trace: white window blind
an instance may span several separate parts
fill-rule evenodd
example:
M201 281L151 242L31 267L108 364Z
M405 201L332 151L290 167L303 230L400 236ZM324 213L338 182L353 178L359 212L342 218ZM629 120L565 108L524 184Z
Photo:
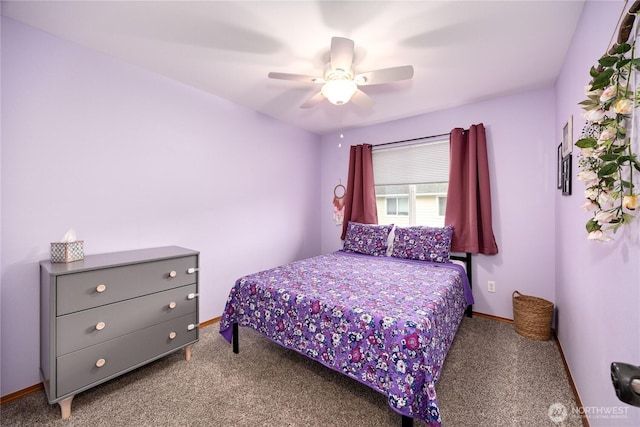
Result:
M430 142L388 148L374 149L373 154L374 181L376 186L383 185L398 185L428 183L437 183L448 182L449 174L449 139Z

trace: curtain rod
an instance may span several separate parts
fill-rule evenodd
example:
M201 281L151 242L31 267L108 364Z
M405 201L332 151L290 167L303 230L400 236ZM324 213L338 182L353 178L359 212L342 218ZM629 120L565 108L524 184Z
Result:
M416 138L409 139L390 142L371 145L374 147L378 147L403 143L422 140L425 139L434 138L443 136L450 135L450 131L449 133L445 133L436 135L433 135Z

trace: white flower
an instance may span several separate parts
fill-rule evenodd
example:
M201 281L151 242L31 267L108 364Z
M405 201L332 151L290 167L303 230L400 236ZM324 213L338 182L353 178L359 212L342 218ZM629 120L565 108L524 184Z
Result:
M622 98L612 104L611 111L617 114L624 114L622 115L630 114L633 110L633 101L627 98Z
M614 213L609 211L598 211L595 216L595 220L601 225L610 223L615 217Z
M613 239L601 230L596 230L591 232L590 232L587 238L590 240L596 240L594 241L605 242L610 241Z
M598 192L596 189L592 188L587 188L584 192L585 199L586 198L595 201L598 196Z
M611 106L611 111L617 114L630 114L633 110L633 101L627 98L621 98L615 102Z
M578 173L577 177L580 181L584 182L587 187L595 186L598 182L598 177L596 171L586 170Z
M602 121L606 114L605 110L599 109L593 109L595 110L590 110L586 111L583 113L583 117L588 121L598 123Z
M598 197L598 203L602 206L609 205L613 205L614 201L613 197L611 196L609 192L603 192L605 191L601 192L600 193Z
M581 150L583 157L588 158L589 158L593 157L594 153L594 149L590 147L586 148L582 148Z
M611 140L615 138L617 134L616 129L615 127L608 127L603 130L598 139L599 142L602 142Z
M591 200L586 201L581 207L587 212L595 212L599 207L598 205Z
M599 158L606 152L606 148L603 146L598 146L598 148L594 149L593 157L595 158Z
M604 90L600 96L600 100L603 104L610 100L616 97L617 95L617 85L613 85L608 87Z

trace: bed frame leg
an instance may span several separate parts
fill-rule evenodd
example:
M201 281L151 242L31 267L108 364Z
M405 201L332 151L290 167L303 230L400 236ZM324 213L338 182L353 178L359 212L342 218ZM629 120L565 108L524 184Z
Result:
M232 328L232 338L233 352L236 354L240 353L239 352L239 340L238 325L237 323L233 323Z
M413 418L409 417L405 415L402 415L402 427L413 427L414 425Z
M471 288L472 286L472 254L468 252L467 252L465 256L465 262L467 269L466 268L469 283ZM472 307L473 306L469 305L466 310L466 313L467 317L472 318Z

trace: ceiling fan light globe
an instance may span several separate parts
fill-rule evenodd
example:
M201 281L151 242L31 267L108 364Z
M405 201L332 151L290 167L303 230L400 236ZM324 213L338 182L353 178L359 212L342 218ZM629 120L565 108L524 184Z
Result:
M342 105L348 102L357 90L357 86L353 80L342 79L328 81L324 84L321 91L324 96L334 105Z

